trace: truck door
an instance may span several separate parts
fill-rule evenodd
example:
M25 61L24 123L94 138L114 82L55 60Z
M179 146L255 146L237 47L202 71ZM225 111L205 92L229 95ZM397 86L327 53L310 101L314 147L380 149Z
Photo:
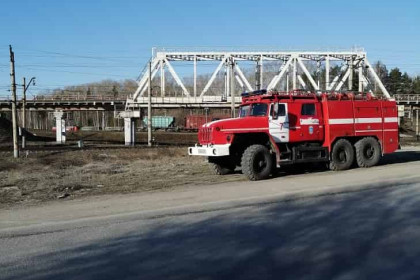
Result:
M303 103L301 109L300 122L299 120L300 126L300 131L301 141L322 141L323 137L323 124L321 108L319 103Z
M271 104L270 110L269 121L269 132L274 139L276 143L283 142L289 142L289 123L287 111L287 103L276 103Z

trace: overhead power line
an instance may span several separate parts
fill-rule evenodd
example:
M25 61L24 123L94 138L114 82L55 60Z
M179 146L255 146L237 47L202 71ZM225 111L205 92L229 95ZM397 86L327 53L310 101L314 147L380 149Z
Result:
M51 54L60 56L73 57L81 58L96 59L119 58L136 58L138 57L128 56L98 56L84 55L74 54L64 53L51 51L35 50L31 50L34 52L39 52L47 54Z
M58 70L48 69L28 67L26 69L39 71L50 72L59 72L73 74L93 75L97 76L110 77L108 76L116 77L127 78L127 75L121 75L113 74L101 73L83 72L70 71Z
M33 67L52 68L139 68L139 66L137 65L63 65L57 65L39 64L22 64L16 66L20 68Z

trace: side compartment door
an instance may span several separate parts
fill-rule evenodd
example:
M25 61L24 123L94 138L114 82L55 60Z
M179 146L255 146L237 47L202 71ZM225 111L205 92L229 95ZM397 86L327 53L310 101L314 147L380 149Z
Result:
M289 142L289 127L288 112L287 103L272 103L270 108L269 123L269 132L274 139L276 143L285 142Z
M398 117L398 113L397 106L394 101L382 101L383 123L383 137L382 141L383 153L389 153L393 152L398 149L399 143L399 134Z
M301 130L302 141L322 141L324 132L322 114L321 108L319 102L315 103L303 103L301 109L300 121L299 122Z

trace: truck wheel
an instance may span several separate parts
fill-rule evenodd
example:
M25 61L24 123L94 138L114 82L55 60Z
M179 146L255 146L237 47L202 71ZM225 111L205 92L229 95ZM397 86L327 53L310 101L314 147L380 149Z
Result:
M225 166L217 163L210 163L210 167L212 171L215 175L225 175L233 172L234 170L234 168Z
M217 175L225 175L231 173L235 170L236 166L229 157L209 157L208 159L212 172Z
M331 154L330 169L335 171L342 170L346 170L350 168L354 161L354 151L353 147L349 141L345 139L339 139L334 145Z
M273 161L272 157L269 152L269 151L265 146L261 145L252 145L247 148L244 152L242 156L241 163L242 171L249 179L254 181L268 178L273 167Z
M357 142L356 142L355 146L356 152L356 157L357 163L359 167L371 167L377 164L379 161L381 157L381 148L379 143L375 138L371 137L365 137L367 138L363 138Z

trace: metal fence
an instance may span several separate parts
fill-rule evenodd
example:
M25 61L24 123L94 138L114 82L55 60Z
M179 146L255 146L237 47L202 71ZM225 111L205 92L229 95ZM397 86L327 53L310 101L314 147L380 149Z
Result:
M65 95L50 95L34 96L33 100L49 101L50 100L57 100L64 101L62 100L69 101L80 101L91 100L95 101L99 100L110 101L125 101L126 99L127 98L118 97L103 95L95 95L75 94L69 94Z
M393 96L398 103L403 103L405 102L409 104L409 103L413 103L418 104L420 100L420 94L397 94Z
M103 95L95 95L75 94L68 94L64 95L43 95L33 96L32 98L28 97L27 96L27 100L46 101L126 101L126 97L118 97ZM10 101L11 99L11 95L0 94L0 100L6 101ZM22 97L18 95L17 100L19 100L20 101Z

